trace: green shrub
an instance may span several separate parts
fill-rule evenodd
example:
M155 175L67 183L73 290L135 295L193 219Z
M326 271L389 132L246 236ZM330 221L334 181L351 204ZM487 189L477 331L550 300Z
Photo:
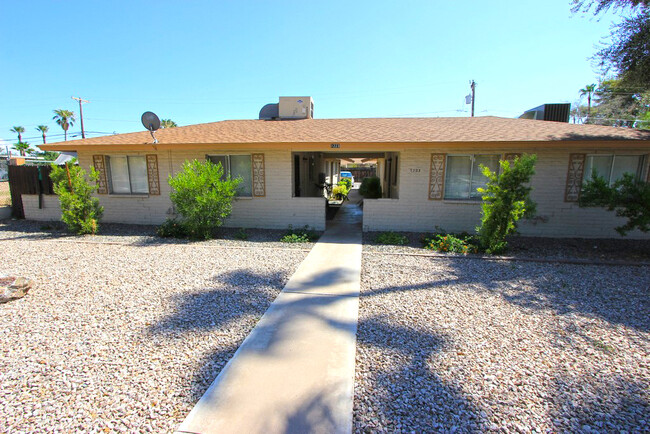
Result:
M343 185L347 188L348 192L352 187L352 183L351 179L347 178L342 178L338 183L338 185Z
M303 243L312 242L319 238L308 226L300 229L295 229L290 225L287 231L280 241L287 243Z
M586 182L582 189L579 200L579 207L603 207L610 211L615 211L616 216L627 218L627 223L614 228L620 235L625 236L629 231L637 229L645 233L650 231L650 184L635 180L634 176L627 173L623 175L623 179L616 180L610 187L604 178L598 176L594 172L591 179Z
M517 227L517 221L523 217L528 218L534 216L536 205L530 198L531 188L523 185L529 183L534 173L534 168L536 161L536 155L524 155L520 158L518 157L511 163L504 160L500 161L501 173L497 174L492 172L489 168L481 165L482 173L489 179L486 188L478 188L483 200L481 226L477 228L481 247L488 253L495 254L505 251L507 247L506 236L515 232Z
M52 165L50 176L53 183L53 190L58 196L62 213L62 220L67 226L70 231L79 234L96 234L99 228L99 221L103 214L103 208L99 204L99 200L91 195L98 188L96 183L100 175L92 168L87 180L85 171L79 166L72 164L67 164L63 167Z
M376 243L387 245L405 245L409 243L409 239L405 236L394 232L383 232L376 237L375 240Z
M169 176L169 183L173 190L169 196L181 218L181 223L189 237L195 239L210 239L213 235L214 230L222 225L224 220L232 213L232 201L241 179L223 179L223 169L220 163L216 165L209 161L200 161L194 160L185 162L181 171L175 177Z
M346 187L346 185L340 184L333 187L331 195L331 199L336 200L342 200L346 198L347 198L347 194L349 193L349 188Z
M377 177L368 177L363 180L360 186L359 190L359 194L368 199L382 198L381 180Z
M466 233L457 235L451 234L435 234L429 238L425 238L425 248L428 249L440 252L449 252L465 254L474 253L478 253L479 249L477 245L477 238Z
M158 236L166 238L187 238L187 232L182 223L176 219L167 219L164 223L157 228L157 232Z
M248 240L249 236L245 229L246 228L241 228L234 234L235 239L243 241Z

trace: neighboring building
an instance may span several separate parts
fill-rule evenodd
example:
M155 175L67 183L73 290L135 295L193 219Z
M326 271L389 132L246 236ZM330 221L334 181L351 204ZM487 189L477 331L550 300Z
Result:
M178 172L184 161L194 159L221 162L228 174L242 177L241 191L226 225L236 227L285 228L289 225L325 228L326 203L322 196L322 183L336 182L342 159L360 158L376 160L385 198L363 201L363 230L431 231L437 226L447 231L473 231L480 219L480 199L475 189L486 182L478 168L480 163L497 170L499 160L525 153L538 154L532 197L538 203L538 217L520 224L521 234L538 236L617 237L614 227L622 223L610 212L595 208L580 209L577 204L582 180L595 169L612 181L627 171L645 180L649 177L650 133L630 129L495 117L445 118L313 119L312 98L281 98L279 105L267 105L260 114L265 120L234 120L165 129L156 132L157 144L153 144L149 131L40 145L44 149L54 151L76 151L82 168L95 167L100 173L98 197L105 209L103 221L157 225L173 214L168 177ZM55 197L47 198L44 209L38 209L38 196L23 195L27 219L58 219L58 204ZM631 237L648 237L634 231ZM287 116L304 118L286 121Z

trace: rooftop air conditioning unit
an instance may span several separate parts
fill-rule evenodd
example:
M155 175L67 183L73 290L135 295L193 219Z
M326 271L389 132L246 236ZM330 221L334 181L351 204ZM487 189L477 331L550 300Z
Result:
M313 101L311 97L279 97L279 119L312 119L314 107Z

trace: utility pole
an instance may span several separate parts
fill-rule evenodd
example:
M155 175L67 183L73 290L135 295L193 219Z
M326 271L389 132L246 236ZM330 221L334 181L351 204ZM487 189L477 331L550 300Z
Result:
M76 100L79 102L80 112L80 119L81 125L82 139L86 138L85 137L84 125L83 118L82 104L84 103L88 103L90 102L79 97L72 97L72 99Z
M470 80L471 92L471 117L474 117L475 101L475 90L476 84L474 80Z

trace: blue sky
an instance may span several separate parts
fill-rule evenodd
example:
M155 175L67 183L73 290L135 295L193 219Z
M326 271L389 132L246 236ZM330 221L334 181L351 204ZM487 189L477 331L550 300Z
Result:
M3 1L0 5L0 66L0 139L14 144L16 137L8 130L16 124L26 127L25 137L33 146L41 142L35 128L40 123L50 126L50 142L62 140L62 130L52 121L53 109L62 108L78 112L78 104L70 98L74 95L91 101L83 106L85 128L90 134L141 131L140 116L146 110L184 125L230 119L255 119L262 105L277 101L278 96L313 96L316 118L423 116L470 116L465 100L471 78L477 82L476 115L515 117L527 109L548 102L575 102L580 88L599 79L590 59L616 17L571 14L569 0L521 1L321 1L116 1L108 2L80 1ZM80 133L79 121L70 129L70 136Z

